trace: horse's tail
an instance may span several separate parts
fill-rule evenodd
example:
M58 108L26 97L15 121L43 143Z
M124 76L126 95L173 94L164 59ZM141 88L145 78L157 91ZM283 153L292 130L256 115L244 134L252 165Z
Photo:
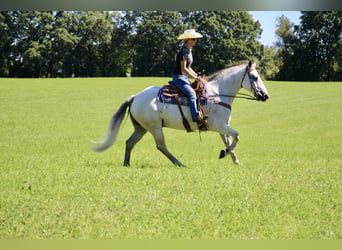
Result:
M123 103L119 109L114 115L111 120L107 133L107 139L100 145L93 148L93 151L99 152L103 151L107 149L114 144L115 140L116 140L119 129L125 115L128 107L132 104L133 101L135 96L133 95L132 95Z

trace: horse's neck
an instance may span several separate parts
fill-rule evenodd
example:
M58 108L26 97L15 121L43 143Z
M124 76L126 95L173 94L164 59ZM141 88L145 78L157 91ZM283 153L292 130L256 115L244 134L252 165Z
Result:
M230 97L224 97L227 96L236 96L241 87L240 83L242 79L241 72L240 70L229 72L230 71L224 72L222 74L211 81L207 83L207 87L208 95L211 96L216 96L220 98L221 99L226 99L228 104L232 104L234 98Z

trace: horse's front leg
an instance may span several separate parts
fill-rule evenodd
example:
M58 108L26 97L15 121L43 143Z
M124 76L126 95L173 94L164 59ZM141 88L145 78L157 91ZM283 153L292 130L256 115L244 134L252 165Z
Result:
M228 124L223 121L221 122L217 122L213 127L212 125L212 130L218 132L220 135L230 137L233 139L231 143L230 144L229 138L223 138L224 142L225 143L227 147L226 149L221 151L220 154L220 159L225 157L225 156L233 151L236 145L239 140L239 136L238 132L237 132L231 128ZM234 152L233 155L235 154Z
M220 159L226 156L226 151L231 146L232 142L229 136L220 134L221 138L226 146L226 150L224 150L221 151L220 155ZM239 164L240 164L239 160L235 152L233 151L235 150L231 150L230 153L229 153L234 163L238 165Z
M239 140L239 136L238 135L236 136L231 136L233 137L233 141L232 141L231 145L224 150L221 150L219 158L221 159L225 157L226 155L231 153L231 152L235 152L233 151L236 145ZM232 153L234 154L236 153Z

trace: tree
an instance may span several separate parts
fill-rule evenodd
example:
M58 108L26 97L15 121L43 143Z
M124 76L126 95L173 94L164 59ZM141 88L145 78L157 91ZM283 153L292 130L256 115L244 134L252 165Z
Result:
M114 13L112 17L114 21L115 25L112 32L112 36L111 43L109 47L108 55L110 59L108 66L108 75L115 76L125 76L127 72L131 72L133 66L134 44L134 35L131 35L136 32L137 20L136 13L132 11L127 11L129 12Z
M15 34L16 32L15 25L13 21L13 14L12 16L10 12L1 11L0 14L0 38L1 36L0 43L0 77L8 75L9 73L11 61L10 59L11 55L11 44L14 43L14 40L16 36Z
M134 43L133 65L132 74L134 75L155 76L171 76L174 65L175 55L178 49L178 43L176 39L179 34L186 28L182 23L181 17L178 12L170 11L147 11L145 12L136 13L137 17L140 21L133 39Z
M334 67L342 61L342 49L341 45L342 33L342 12L336 11L325 11L315 12L305 11L307 12L302 12L301 23L302 24L299 30L299 37L302 42L312 53L316 65L312 65L314 70L318 73L315 80L325 80L329 81L335 77L341 69Z
M285 80L289 80L290 73L288 72L292 70L289 67L289 59L292 52L291 49L292 49L291 44L292 43L294 38L293 25L288 18L283 15L282 16L277 18L277 26L276 35L278 38L276 45L279 49L279 56L281 57L282 61L281 70L278 75L278 78Z
M26 72L33 77L42 77L46 76L47 69L49 62L49 54L51 50L51 34L53 18L52 12L44 12L35 11L31 12L28 12L26 16L26 22L24 22L24 31L20 40L21 47L22 49L21 54L23 61L23 65Z
M294 34L290 40L289 38L287 58L283 56L283 65L280 70L278 78L282 80L322 81L341 80L342 70L341 64L342 58L342 12L336 11L309 11L307 12L302 12L301 23L299 26L295 26Z
M284 52L288 54L289 53L288 49L289 50L294 33L293 32L293 25L288 18L283 15L282 16L277 18L277 26L276 35L278 36L278 40L276 43L277 47L278 47L284 50Z
M53 29L51 33L52 39L52 49L50 55L50 62L48 71L48 75L51 77L61 76L65 77L69 77L73 75L75 69L74 64L76 60L75 49L80 40L80 39L77 35L77 21L75 13L71 12L59 11L54 14L54 22Z
M259 64L259 71L261 76L267 80L272 80L276 79L276 75L278 74L280 65L281 65L281 58L277 49L273 47L266 46L264 50L264 52Z

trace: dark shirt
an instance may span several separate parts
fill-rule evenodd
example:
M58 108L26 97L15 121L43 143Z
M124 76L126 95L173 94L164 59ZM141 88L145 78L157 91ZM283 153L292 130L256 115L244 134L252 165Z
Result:
M183 46L179 51L177 54L176 59L175 69L173 73L175 75L181 75L183 74L181 68L181 61L186 61L186 68L190 68L193 61L192 53L191 52L186 46Z

